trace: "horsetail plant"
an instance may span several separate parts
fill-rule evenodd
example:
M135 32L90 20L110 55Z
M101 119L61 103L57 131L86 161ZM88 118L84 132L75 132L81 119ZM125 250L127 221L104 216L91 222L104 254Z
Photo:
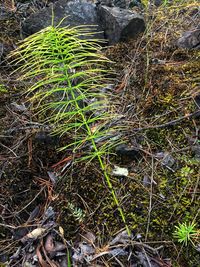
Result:
M17 70L21 72L20 80L30 80L34 84L25 90L33 106L44 117L44 121L52 126L52 133L61 136L67 136L72 141L63 146L60 150L72 149L73 153L78 153L87 148L87 152L81 158L81 160L89 161L93 159L97 159L115 203L128 233L130 236L130 231L126 223L124 214L112 185L109 173L105 163L105 158L108 154L112 146L116 145L116 141L111 138L117 129L116 122L117 118L116 115L110 112L107 94L102 91L108 81L108 72L103 66L110 61L101 53L100 41L91 39L91 34L87 28L82 26L71 28L67 27L50 26L24 39L17 49L10 55L14 58L13 62L18 65ZM97 140L104 139L104 144L97 142Z

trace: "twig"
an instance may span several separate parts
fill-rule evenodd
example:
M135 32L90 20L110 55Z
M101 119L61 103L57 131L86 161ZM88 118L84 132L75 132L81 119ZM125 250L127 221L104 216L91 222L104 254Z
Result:
M192 198L191 202L193 202L198 188L200 179L200 172L199 170L197 179L194 190L192 193Z
M15 157L18 157L14 151L8 147L4 145L1 143L0 144L1 146L7 149L11 152L12 152Z
M9 135L0 135L0 138L13 138L13 136Z
M163 124L151 126L139 128L134 128L133 131L141 131L151 129L159 128L163 128L169 126L175 125L176 124L182 120L190 118L195 116L199 116L200 114L200 109L198 109L198 110L194 112L187 115L183 116L179 118L168 122Z
M154 178L153 180L154 174L154 159L152 156L152 163L151 167L152 165L151 178L150 190L149 201L149 208L148 213L147 226L146 230L145 241L147 241L147 238L149 230L150 221L152 206L152 200L153 186Z
M41 188L41 189L30 202L21 209L20 210L15 212L11 215L5 217L8 218L13 217L19 214L20 213L33 203L35 200L41 193L44 189L45 188Z

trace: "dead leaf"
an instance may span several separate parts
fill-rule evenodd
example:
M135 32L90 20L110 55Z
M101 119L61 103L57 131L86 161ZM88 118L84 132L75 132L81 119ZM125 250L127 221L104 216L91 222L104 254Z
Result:
M57 252L64 251L62 250L66 249L66 246L62 243L58 241L57 242L56 240L55 245L54 251Z
M126 245L130 243L131 238L128 234L126 230L125 230L120 233L111 241L109 245L110 245L112 246L120 243Z
M40 253L41 244L39 245L38 246L36 250L36 254L38 258L38 260L40 264L41 267L52 267L47 263L46 263L42 256L41 251Z
M49 253L53 251L55 246L53 240L53 238L51 234L49 234L46 239L44 246L45 250Z
M94 243L96 239L95 235L91 232L88 232L83 236L86 240L87 241L91 243L94 244Z
M10 104L13 106L13 107L15 111L19 111L23 112L27 110L27 109L24 103L20 104L17 104L16 102L14 102Z
M44 246L42 246L42 250L47 261L50 267L60 267L55 263L57 262L53 262L52 260L50 260L45 250Z
M59 228L59 233L62 234L60 235L64 237L64 230L60 225Z
M89 262L93 257L95 253L95 250L92 245L91 245L86 242L80 242L77 249L76 250L72 257L74 264L79 263L84 263L82 262L86 259Z
M27 223L29 223L33 221L34 219L38 217L40 210L40 206L38 206L40 205L36 206L32 212L31 212L29 217L27 221Z
M31 232L26 235L26 237L32 239L36 239L41 236L43 235L46 230L45 228L38 228L36 229L35 229Z

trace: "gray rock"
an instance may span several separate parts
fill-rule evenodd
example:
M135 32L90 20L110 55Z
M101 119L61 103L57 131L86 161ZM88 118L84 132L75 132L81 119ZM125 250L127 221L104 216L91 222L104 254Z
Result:
M114 6L116 7L123 8L125 9L129 7L131 0L97 0L96 4L97 6L100 5L104 5L110 7L114 7Z
M91 28L91 32L101 32L95 34L94 38L104 39L104 37L107 39L109 44L114 44L120 41L124 41L130 38L136 37L139 33L144 31L145 27L144 18L136 12L133 12L127 9L121 9L117 7L113 7L103 6L101 3L97 8L94 3L84 0L77 0L73 1L65 0L58 0L53 6L54 25L58 25L61 21L63 22L59 25L63 27L66 26L90 25L94 27ZM22 30L25 36L30 35L52 24L52 7L47 7L37 12L32 14L29 18L26 19L22 25ZM124 4L125 7L129 0L114 0L119 1L119 5ZM65 19L62 21L63 17Z
M58 145L59 141L59 140L58 136L49 135L51 134L47 131L40 131L36 133L34 140L40 145L45 145L45 147L55 146Z
M119 145L115 148L116 154L120 156L130 158L128 159L132 159L139 160L137 159L141 158L141 154L137 146L133 147L129 147L129 146L125 144L121 144Z
M107 7L113 7L114 5L114 0L98 0L94 3L98 6L101 5L109 6Z
M114 6L121 8L127 9L128 7L129 9L130 2L132 1L128 0L114 0Z
M191 49L200 49L200 24L197 28L189 31L184 32L180 38L179 38L177 43L178 47L182 48Z
M197 94L194 98L195 103L200 110L200 94Z
M102 30L98 23L98 19L96 11L96 6L94 3L82 0L68 1L70 0L58 0L53 6L54 25L58 25L62 19L66 17L60 25L63 27L68 25L72 26L85 25L89 25L93 26L90 31L96 32L102 31ZM52 7L47 7L33 14L28 18L24 22L22 26L22 30L25 35L30 35L52 24ZM102 38L104 37L103 33L98 33L100 34L95 34L94 38Z
M141 9L145 8L144 7L144 6L141 2L141 0L131 0L129 4L129 8L137 7Z
M195 159L200 161L200 145L195 145L191 147L193 152L194 152L194 157Z
M130 11L126 9L121 9L117 7L112 7L104 6L100 5L97 10L99 18L100 24L105 32L105 36L108 41L109 45L118 43L120 41L125 41L132 38L135 38L139 33L144 32L145 28L145 24L144 19L142 16L135 12Z

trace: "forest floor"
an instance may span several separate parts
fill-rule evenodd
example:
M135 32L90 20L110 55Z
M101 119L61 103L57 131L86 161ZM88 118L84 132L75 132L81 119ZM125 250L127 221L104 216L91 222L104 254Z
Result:
M133 154L123 156L115 155L107 160L111 172L115 165L127 169L128 175L119 177L113 176L112 182L125 214L127 222L135 238L137 249L132 251L129 246L134 246L133 241L124 244L124 254L120 250L119 257L110 252L114 237L119 237L119 233L125 229L100 171L95 161L88 165L74 162L68 153L57 151L61 141L49 135L47 128L40 122L38 117L27 107L26 96L22 94L28 84L17 81L18 73L12 74L13 66L5 59L0 69L0 266L23 266L21 252L16 253L25 243L24 239L30 230L38 229L42 232L41 222L52 212L57 227L55 231L64 244L68 243L69 253L81 244L83 236L87 235L94 247L96 257L91 262L86 254L82 258L78 266L149 266L156 267L163 266L200 267L199 237L184 246L176 241L173 234L179 223L196 223L196 227L200 230L200 171L199 167L200 155L200 100L199 51L177 48L177 40L184 31L196 27L199 23L199 7L196 1L183 1L183 4L172 5L148 10L146 15L147 31L134 40L104 49L107 57L113 61L112 67L115 71L115 83L112 87L117 112L123 116L123 124L129 125L123 137L129 148L133 148ZM1 24L0 42L5 43L10 50L14 49L21 38L19 19L16 13ZM46 236L41 232L34 236L34 245ZM51 263L41 265L44 266L58 266ZM45 252L36 254L45 258ZM134 254L135 265L130 251ZM2 264L8 261L10 265Z

